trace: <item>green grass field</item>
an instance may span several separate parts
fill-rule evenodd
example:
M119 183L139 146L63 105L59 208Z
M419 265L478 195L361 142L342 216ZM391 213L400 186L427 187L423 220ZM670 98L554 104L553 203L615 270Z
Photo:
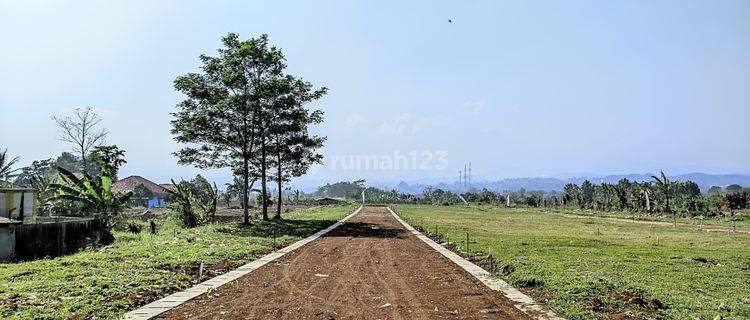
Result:
M614 221L593 217L580 219L545 213L538 209L512 209L484 206L433 206L401 205L395 207L396 211L410 223L434 233L436 228L442 237L465 249L466 232L470 235L470 251L482 250L476 256L486 254L491 249L499 267L498 275L534 298L547 304L557 313L570 319L614 318L619 319L643 319L654 318L677 319L712 319L719 313L726 319L750 319L750 233L704 232L682 228Z
M295 241L326 227L354 210L354 206L328 206L296 211L284 215L285 219L281 221L253 221L249 227L243 227L238 223L229 222L209 224L192 229L184 229L171 219L160 220L158 234L153 238L146 229L139 235L122 232L114 232L117 240L113 245L99 249L90 249L68 256L27 262L0 264L0 319L67 319L116 318L130 310L173 292L185 289L198 282L200 263L204 264L205 270L203 280L233 269L270 251L285 244Z
M705 226L719 226L729 228L733 227L750 229L750 210L740 210L731 215L725 211L723 216L705 217L700 216L688 217L678 215L676 221L679 224L683 224L696 227ZM654 215L646 215L639 213L632 212L583 210L572 208L540 208L540 210L545 210L552 213L570 214L574 215L600 217L619 218L643 221L650 221L672 223L676 220L674 217L666 214Z

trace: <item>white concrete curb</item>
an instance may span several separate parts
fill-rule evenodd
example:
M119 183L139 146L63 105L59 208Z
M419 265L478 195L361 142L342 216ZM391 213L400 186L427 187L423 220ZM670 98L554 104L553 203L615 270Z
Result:
M334 224L304 239L298 241L282 249L278 250L246 264L234 270L203 282L183 291L175 293L148 304L138 309L126 313L122 319L129 320L143 320L150 319L157 316L162 313L174 308L210 290L215 289L223 285L249 273L272 261L281 257L287 253L299 248L331 231L339 226L356 214L363 208L361 206L353 212Z
M528 315L537 319L552 320L563 320L565 319L548 310L528 296L511 286L506 282L493 276L489 272L474 264L430 239L405 222L388 206L389 212L409 231L421 240L431 247L475 277L491 289L495 291L500 291L504 296L513 301L515 307Z

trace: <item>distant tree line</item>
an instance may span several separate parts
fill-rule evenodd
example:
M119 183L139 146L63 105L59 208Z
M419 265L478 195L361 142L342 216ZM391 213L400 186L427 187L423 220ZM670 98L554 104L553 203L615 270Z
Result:
M645 214L666 214L690 216L700 215L711 216L727 212L731 215L737 210L750 208L750 189L735 184L722 188L714 185L704 194L695 182L671 180L663 173L658 176L653 176L652 181L638 182L622 179L616 183L604 183L596 184L586 180L579 185L571 183L565 185L564 190L547 192L538 190L527 191L524 187L514 191L498 192L486 189L469 191L464 193L456 193L438 188L428 187L418 196L391 190L382 190L377 188L364 186L364 179L350 182L344 181L322 186L309 196L316 197L334 197L360 201L363 190L369 203L419 203L441 205L453 205L463 203L462 198L468 202L473 203L535 207L572 207L582 209L604 211L620 211L639 212Z

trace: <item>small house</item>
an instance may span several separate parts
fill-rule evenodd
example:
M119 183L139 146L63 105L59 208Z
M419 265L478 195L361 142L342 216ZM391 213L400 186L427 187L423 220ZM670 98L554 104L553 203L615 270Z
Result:
M162 186L140 176L133 175L119 180L112 185L112 190L118 192L133 192L133 196L131 198L131 204L142 206L149 208L160 207L165 207L169 201L169 194L168 189Z

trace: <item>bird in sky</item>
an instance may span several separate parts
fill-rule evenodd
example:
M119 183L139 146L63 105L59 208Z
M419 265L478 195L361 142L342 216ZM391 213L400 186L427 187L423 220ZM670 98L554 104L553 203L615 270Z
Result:
M452 19L448 19L448 22L451 23L452 23Z

